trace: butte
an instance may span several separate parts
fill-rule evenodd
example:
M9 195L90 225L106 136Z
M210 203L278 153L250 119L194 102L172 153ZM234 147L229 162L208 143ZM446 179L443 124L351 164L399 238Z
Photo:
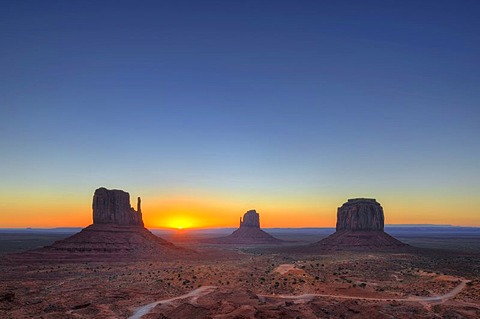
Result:
M240 224L238 229L234 231L231 235L225 237L215 238L206 241L210 243L223 244L279 244L283 242L283 241L272 236L264 231L260 227L260 220L259 213L256 212L256 210L249 210L243 215L243 221L241 216L240 219Z
M384 232L384 214L382 206L374 199L360 198L350 199L337 209L337 215L336 232L313 245L319 247L324 250L385 250L396 249L409 246L401 242L388 234Z
M93 223L79 232L65 239L56 242L49 246L18 255L30 258L74 259L152 259L170 257L186 251L153 234L144 227L141 209L141 198L137 198L137 210L131 207L129 193L121 190L109 190L103 187L96 189L93 198Z

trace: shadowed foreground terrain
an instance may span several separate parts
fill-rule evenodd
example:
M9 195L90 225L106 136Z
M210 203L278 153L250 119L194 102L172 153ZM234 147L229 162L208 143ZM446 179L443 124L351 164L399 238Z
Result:
M193 232L190 238L188 233L163 233L163 237L180 246L198 251L195 258L92 262L90 261L73 262L44 260L18 262L6 255L1 259L0 290L0 318L7 318L205 318L392 318L480 318L480 257L475 246L470 245L469 252L459 253L454 250L413 250L409 252L357 252L313 253L302 248L319 239L314 230L300 231L277 230L270 232L285 240L294 239L298 241L287 248L298 253L282 252L282 248L266 246L221 247L195 243L195 238L207 236ZM420 241L419 231L415 233L414 241ZM302 238L311 240L298 242ZM437 247L443 248L439 240ZM425 240L431 245L431 238Z

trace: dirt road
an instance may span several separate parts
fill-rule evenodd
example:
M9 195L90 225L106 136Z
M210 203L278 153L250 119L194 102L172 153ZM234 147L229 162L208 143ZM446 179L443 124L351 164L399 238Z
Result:
M447 293L443 295L427 297L415 296L404 298L382 298L366 297L362 297L343 295L321 294L314 294L292 295L260 295L258 296L264 299L283 299L295 301L299 303L302 303L310 301L316 297L328 297L340 299L372 300L377 301L385 301L389 300L392 301L415 302L440 303L452 298L456 296L465 286L469 281L467 280L461 280L460 284Z
M443 295L427 297L416 296L412 296L404 298L384 298L362 297L343 295L321 294L284 295L258 295L259 299L265 302L268 298L272 300L279 299L290 300L296 303L305 303L310 301L317 297L326 297L340 299L372 300L375 301L390 301L411 302L434 303L441 303L455 297L459 292L463 290L466 285L469 281L462 279L458 285L450 291ZM160 304L164 304L178 300L192 298L190 302L195 302L200 297L210 293L216 289L216 286L205 286L194 290L186 294L173 298L156 301L140 307L138 307L129 319L139 319L150 312L155 307Z
M155 307L160 304L164 304L169 303L176 300L184 299L192 297L193 301L197 301L198 297L208 294L217 288L216 286L203 286L188 293L183 295L168 299L160 300L137 308L129 319L139 319L151 311Z

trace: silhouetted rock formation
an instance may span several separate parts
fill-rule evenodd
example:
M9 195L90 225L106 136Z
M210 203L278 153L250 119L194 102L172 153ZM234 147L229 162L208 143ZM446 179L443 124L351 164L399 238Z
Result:
M138 225L143 226L143 223L141 211L141 200L138 196L137 205L137 212L130 205L130 194L121 190L108 190L105 188L98 188L94 194L92 207L93 209L93 224L105 224L128 225Z
M177 247L171 243L153 234L143 226L140 197L137 201L137 212L130 206L129 193L119 190L109 190L105 188L100 188L95 191L93 199L93 224L85 228L77 234L35 251L30 252L30 255L45 256L49 258L76 259L89 258L93 260L105 257L118 259L127 258L162 258L169 257L185 250Z
M408 246L384 232L384 215L382 206L374 199L358 198L354 199L350 199L340 207L338 208L336 229L335 233L314 244L315 245L327 250L372 250L393 249Z
M244 214L243 221L242 220L241 216L240 219L240 228L245 227L251 227L260 228L259 214L254 210L249 210Z
M249 210L243 215L243 221L240 217L240 227L236 230L229 236L211 239L206 241L211 243L226 244L278 244L283 241L272 236L264 231L260 229L260 225L259 214L254 210Z
M358 198L356 199L350 199L340 207L338 208L336 229L337 231L344 230L351 230L356 231L363 230L367 231L374 230L384 231L384 215L382 206L374 199Z

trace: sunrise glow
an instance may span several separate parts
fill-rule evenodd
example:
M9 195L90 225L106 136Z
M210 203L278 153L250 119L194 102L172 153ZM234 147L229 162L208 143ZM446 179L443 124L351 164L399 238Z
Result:
M81 2L31 6L15 0L0 12L9 44L0 60L2 97L0 116L0 227L80 227L92 223L92 192L99 187L128 190L134 207L138 196L142 198L142 211L146 227L181 228L237 227L239 217L251 208L261 212L263 227L335 227L336 208L350 198L363 197L376 198L385 208L388 223L422 223L479 226L480 188L479 90L473 89L478 75L477 11L468 9L456 20L450 10L431 10L431 5L410 3L411 9L397 10L396 6L349 1L345 3L313 1L304 4L255 1L247 5L243 1L197 2L192 10L184 4L153 2L149 11L133 2L126 4L95 4L91 11ZM452 2L455 13L463 6Z
M159 226L165 226L169 228L178 229L180 230L195 227L196 223L195 220L192 219L188 217L182 216L172 216L172 217L168 219L166 224L162 225L161 223Z

